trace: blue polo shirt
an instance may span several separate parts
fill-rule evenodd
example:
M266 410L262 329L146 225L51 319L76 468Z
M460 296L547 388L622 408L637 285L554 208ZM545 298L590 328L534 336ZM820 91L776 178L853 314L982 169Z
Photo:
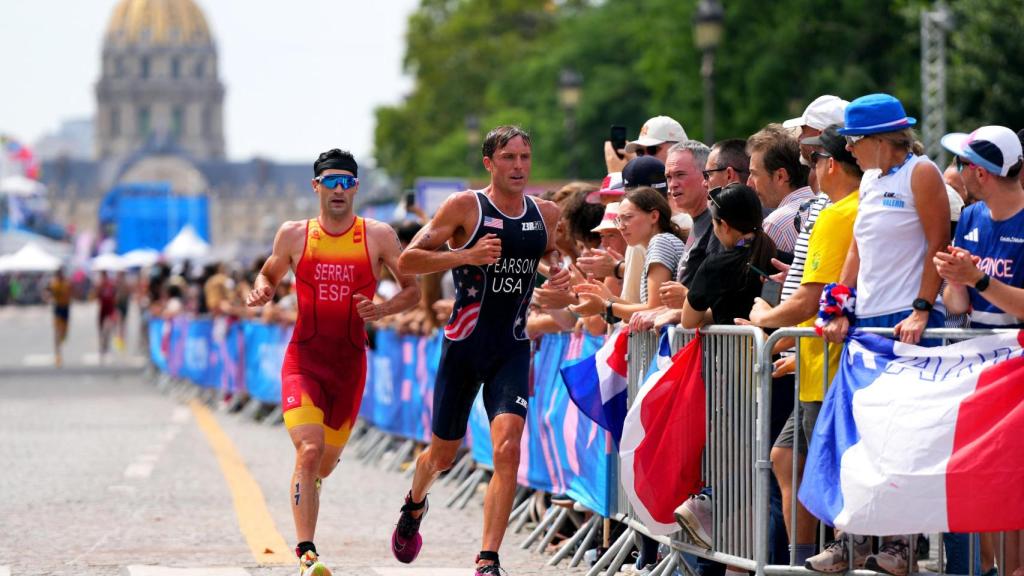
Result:
M953 240L954 245L965 249L980 258L979 268L993 278L1014 287L1024 287L1024 210L1003 221L994 221L985 202L976 202L962 212ZM968 287L972 307L971 316L971 328L1024 328L1024 321L1004 312L990 303L974 287Z

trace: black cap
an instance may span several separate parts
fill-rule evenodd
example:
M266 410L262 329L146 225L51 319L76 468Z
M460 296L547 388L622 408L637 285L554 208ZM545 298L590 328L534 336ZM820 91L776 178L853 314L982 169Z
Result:
M846 147L847 143L845 137L839 134L838 130L843 126L839 124L834 124L829 126L818 136L803 139L799 142L805 145L822 147L836 161L845 163L853 166L857 166L856 159Z
M645 186L653 188L665 195L667 189L664 163L652 156L640 156L627 163L622 172L624 186L627 190L638 187Z

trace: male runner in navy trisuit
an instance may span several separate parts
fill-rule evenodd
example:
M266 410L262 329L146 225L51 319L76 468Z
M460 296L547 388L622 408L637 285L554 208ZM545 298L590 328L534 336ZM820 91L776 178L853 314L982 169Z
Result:
M465 435L470 412L481 383L494 447L494 474L486 491L482 548L477 560L477 575L492 576L499 574L498 552L512 507L527 407L530 348L525 328L528 308L540 259L551 254L551 287L568 289L570 275L561 265L555 246L555 229L561 210L553 203L524 195L531 165L530 135L516 126L502 126L490 131L483 144L483 163L492 180L485 190L458 192L447 199L432 220L415 237L399 260L401 274L425 274L452 269L456 288L455 308L444 330L443 352L435 384L431 446L418 457L412 488L405 499L398 525L392 537L392 550L398 561L413 562L422 544L419 526L426 509L427 490L440 473L450 468ZM437 250L447 243L449 251Z

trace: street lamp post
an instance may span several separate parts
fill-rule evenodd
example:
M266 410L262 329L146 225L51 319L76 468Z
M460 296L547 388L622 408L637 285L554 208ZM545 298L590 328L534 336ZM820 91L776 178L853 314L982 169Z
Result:
M465 122L467 149L467 164L469 168L469 175L472 177L476 172L481 159L481 153L479 148L481 140L479 117L475 114L470 114L465 117Z
M694 36L696 47L702 52L702 61L701 72L703 88L703 133L704 139L709 145L714 142L714 86L713 82L715 53L720 43L723 29L724 11L722 6L718 0L700 0L694 18Z
M569 174L572 179L578 178L578 171L577 156L575 152L575 143L576 121L575 114L581 97L582 75L573 69L567 68L561 70L559 80L559 102L564 111L565 132L567 141L566 152L569 156Z

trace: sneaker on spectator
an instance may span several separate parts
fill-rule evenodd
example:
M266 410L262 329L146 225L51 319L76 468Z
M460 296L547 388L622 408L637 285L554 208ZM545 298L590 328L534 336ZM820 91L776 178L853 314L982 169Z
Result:
M893 576L906 576L909 571L916 571L914 567L910 566L910 552L907 537L891 537L883 540L877 553L866 558L864 568L889 574Z
M563 493L559 494L553 494L551 497L551 504L557 506L567 508L571 508L574 503L573 499L566 494Z
M332 576L331 572L319 559L317 554L311 550L304 553L299 559L299 576Z
M655 567L655 564L648 564L642 567L639 567L633 562L625 564L621 569L619 573L629 576L647 576L652 572Z
M697 544L709 549L712 547L713 520L711 495L701 493L692 496L675 510L675 517L677 522Z
M804 567L813 571L825 573L834 573L847 571L849 564L848 554L849 550L849 542L848 535L844 533L839 539L831 543L820 553L805 560ZM869 536L854 536L854 569L864 568L866 558L871 552L871 545Z

